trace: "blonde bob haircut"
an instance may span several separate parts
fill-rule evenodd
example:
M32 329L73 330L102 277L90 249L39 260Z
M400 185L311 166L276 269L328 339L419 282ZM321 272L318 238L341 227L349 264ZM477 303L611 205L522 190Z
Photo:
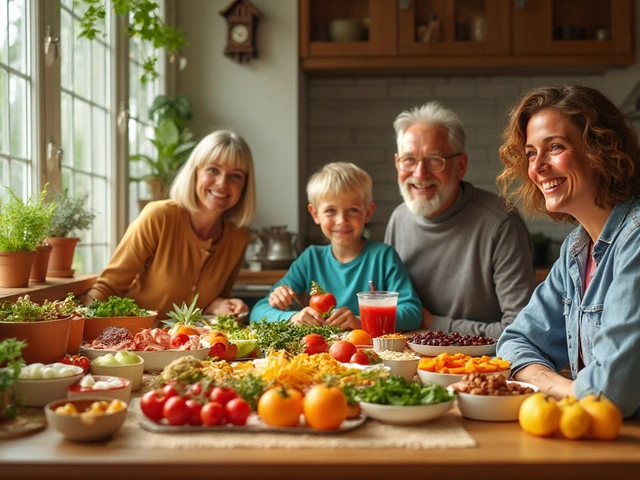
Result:
M249 225L254 215L256 199L253 161L251 151L245 140L239 135L229 130L216 130L202 139L194 149L176 177L170 189L170 198L191 212L196 212L200 211L196 192L197 172L204 165L215 162L220 165L233 167L242 170L245 175L245 183L240 198L235 206L225 212L224 217L229 221L239 227L244 227Z
M366 209L372 202L372 180L368 173L354 164L349 162L341 161L336 161L327 164L313 174L310 178L307 185L307 194L309 203L315 208L328 196L342 196L351 195L356 196L362 199Z

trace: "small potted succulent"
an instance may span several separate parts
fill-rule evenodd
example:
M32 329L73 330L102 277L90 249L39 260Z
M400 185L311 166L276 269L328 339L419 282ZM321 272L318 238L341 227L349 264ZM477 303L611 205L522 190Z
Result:
M21 352L26 346L25 342L17 340L16 338L7 338L0 341L0 422L15 418L17 414L15 407L15 403L12 401L11 386L17 381L24 363Z
M45 203L46 185L42 192L34 194L25 201L16 195L14 191L7 187L8 200L4 201L0 197L0 287L27 287L38 246L45 237L52 220L55 203Z
M76 246L80 239L77 235L81 231L90 229L96 216L96 212L92 209L87 207L88 193L72 197L66 189L57 194L53 200L55 206L51 223L47 235L47 242L53 246L50 259L48 275L54 277L72 277L75 271L71 269Z

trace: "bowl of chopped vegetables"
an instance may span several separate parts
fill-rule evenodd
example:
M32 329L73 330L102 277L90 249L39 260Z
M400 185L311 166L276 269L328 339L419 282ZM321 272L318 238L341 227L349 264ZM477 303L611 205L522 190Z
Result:
M101 335L104 329L108 327L115 327L126 328L134 335L143 329L153 327L157 315L157 311L150 311L139 308L133 299L111 296L105 303L97 300L93 302L83 310L86 319L84 324L83 339L90 342L94 340Z
M456 395L451 393L444 388L437 385L422 385L418 383L408 382L400 376L391 376L386 378L380 378L375 384L365 387L358 392L356 397L359 401L361 409L370 417L383 423L398 425L411 425L424 423L443 415L452 408Z

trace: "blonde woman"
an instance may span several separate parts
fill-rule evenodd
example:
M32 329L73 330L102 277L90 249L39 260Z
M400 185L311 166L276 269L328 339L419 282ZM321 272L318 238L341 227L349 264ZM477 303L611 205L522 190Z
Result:
M232 287L244 260L244 253L249 241L248 225L253 217L255 206L255 187L252 154L244 139L233 131L219 130L208 135L196 146L175 180L170 191L170 199L150 203L129 227L108 265L83 299L83 303L88 304L94 299L105 300L111 295L134 298L141 308L160 310L158 318L164 318L174 304L191 303L195 295L199 295L197 306L209 314L248 312L248 307L239 299L230 298Z

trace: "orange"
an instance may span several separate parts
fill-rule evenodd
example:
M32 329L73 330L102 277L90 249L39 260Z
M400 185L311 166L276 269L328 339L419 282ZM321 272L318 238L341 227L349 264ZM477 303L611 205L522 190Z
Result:
M566 438L574 440L583 437L587 432L590 426L591 418L584 408L581 406L576 397L569 396L558 402L558 405L562 413L560 418L559 427L560 433Z
M591 418L591 423L587 434L592 438L600 440L615 440L617 437L621 428L623 419L622 414L617 406L612 402L601 394L595 395L591 394L581 399L579 403L584 410L588 413Z
M228 340L227 336L223 333L217 330L212 330L212 331L202 336L200 339L208 343L212 346L216 343L223 343L226 347L228 344Z
M176 329L175 333L181 334L192 335L199 335L199 333L194 327L186 325L181 325Z
M261 418L267 425L279 427L294 427L299 423L303 408L303 396L299 391L288 387L281 386L269 389L259 398L257 410Z
M365 331L361 329L355 329L347 333L346 340L355 345L370 345L372 342L372 337Z
M560 423L561 411L554 399L548 395L542 392L531 395L525 399L520 407L518 419L521 426L526 432L535 435L544 437L553 435L558 428Z
M334 430L339 428L342 423L347 417L347 400L341 388L319 384L310 389L304 398L303 405L303 410L307 424L313 429L322 430Z

